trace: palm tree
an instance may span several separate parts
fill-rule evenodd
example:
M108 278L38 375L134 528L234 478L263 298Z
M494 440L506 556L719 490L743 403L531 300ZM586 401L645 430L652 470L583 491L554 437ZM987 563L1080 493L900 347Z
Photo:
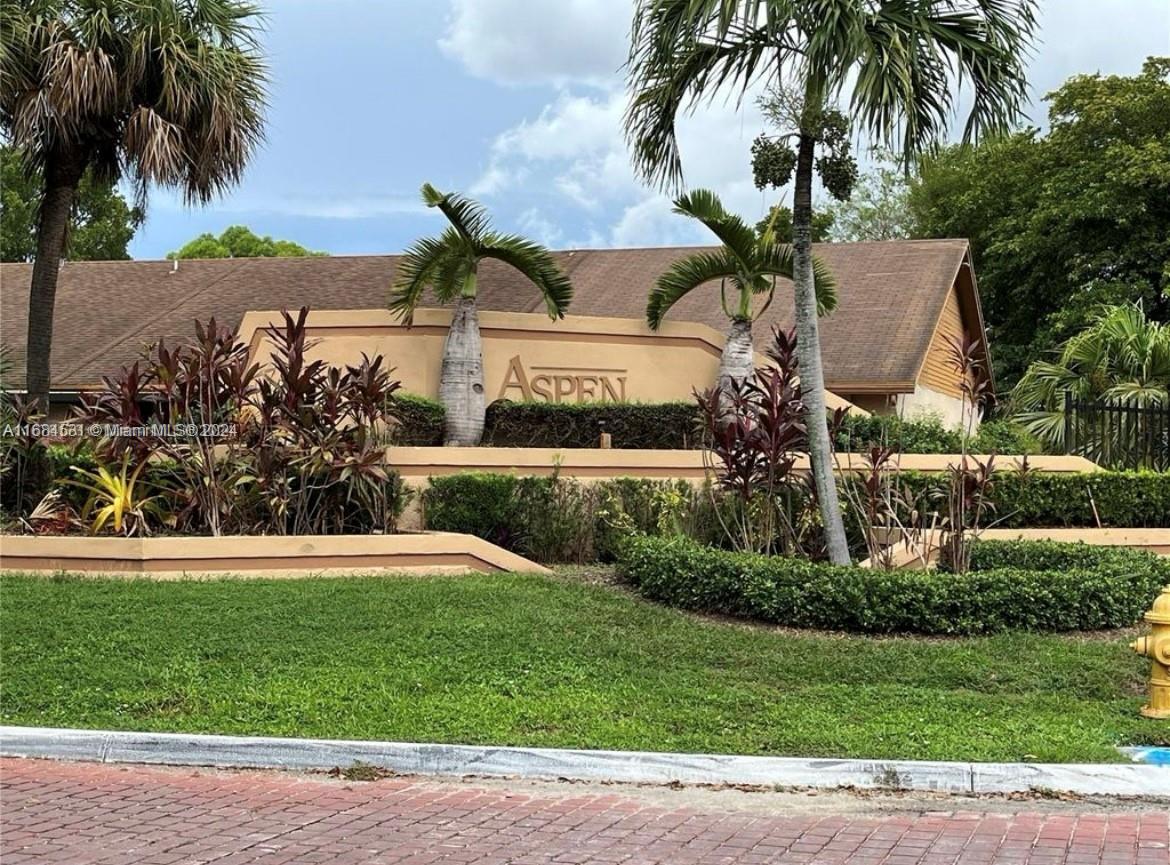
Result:
M18 148L29 171L42 177L36 256L31 279L28 322L26 388L31 399L46 401L50 385L50 357L58 267L67 246L69 222L80 180L88 169L97 182L114 182L126 176L135 183L141 203L151 182L180 188L188 201L204 202L237 181L262 135L267 71L257 49L258 9L243 0L91 0L27 0L3 3L0 18L3 46L0 50L0 130Z
M801 373L814 478L832 562L848 563L849 555L832 472L811 249L812 185L817 148L840 143L826 135L825 118L833 103L844 97L855 122L906 161L944 136L962 83L969 83L973 94L964 137L1009 127L1027 93L1023 64L1034 31L1036 0L662 0L639 0L634 15L628 66L631 98L624 121L636 168L643 177L664 187L677 187L683 179L675 126L678 116L727 87L742 95L759 83L794 87L803 105L790 138L795 142L793 211L795 308ZM831 168L836 154L829 152L818 164Z
M421 187L422 200L429 207L437 207L451 223L440 236L419 239L406 253L399 265L389 306L409 325L425 289L430 286L441 303L455 302L455 309L445 342L440 379L440 399L445 406L444 441L447 445L477 445L482 437L485 413L482 349L477 312L478 266L485 259L494 259L511 266L528 278L541 292L551 319L563 318L571 299L572 286L547 249L520 236L492 231L484 208L473 200L454 193L443 194L428 183Z
M1170 325L1148 320L1140 304L1127 304L1109 308L1100 313L1089 327L1067 340L1054 361L1039 360L1032 363L1011 393L1017 420L1048 446L1060 450L1064 450L1066 429L1065 408L1068 397L1080 403L1102 401L1149 408L1170 406Z
M738 215L728 213L715 193L700 188L680 197L674 202L674 212L701 221L723 243L717 250L699 252L677 260L658 280L650 294L646 317L651 328L657 329L675 303L701 285L719 280L723 311L731 322L721 358L718 383L720 388L727 389L732 381L741 382L752 374L754 367L752 323L773 301L776 277L791 279L793 275L793 251L791 246L775 242L770 225L760 235ZM813 260L821 315L836 307L835 282L820 260ZM732 305L728 304L727 285L729 280L735 291ZM759 310L752 308L756 296L767 296Z

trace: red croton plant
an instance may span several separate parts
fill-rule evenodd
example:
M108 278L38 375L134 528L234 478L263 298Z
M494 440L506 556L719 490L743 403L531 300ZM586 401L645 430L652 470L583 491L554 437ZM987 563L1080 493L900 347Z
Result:
M236 334L213 320L195 325L195 339L173 348L160 341L137 362L106 379L98 392L85 394L76 418L80 423L145 430L144 434L106 436L96 443L96 455L100 463L118 463L128 455L132 466L148 462L148 476L169 504L162 522L183 533L218 535L232 533L303 534L392 531L405 502L405 492L396 475L384 465L385 432L395 421L393 396L401 385L392 379L382 356L363 356L360 364L338 368L308 357L313 345L306 337L307 307L295 315L283 311L281 322L265 329L272 348L271 363L263 368L250 361L249 348Z

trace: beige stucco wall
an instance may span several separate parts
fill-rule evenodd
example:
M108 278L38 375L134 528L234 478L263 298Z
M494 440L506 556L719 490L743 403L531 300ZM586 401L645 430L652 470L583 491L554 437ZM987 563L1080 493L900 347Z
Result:
M486 396L489 402L501 399L559 402L658 402L693 399L693 390L709 388L716 381L724 335L702 324L667 322L657 332L632 319L573 316L554 322L545 315L480 311L479 316L483 340ZM413 327L407 329L387 310L310 311L308 322L309 337L317 342L311 356L337 364L358 362L362 353L384 356L407 392L436 398L444 339L451 318L449 310L427 309L417 311ZM264 311L247 312L240 326L240 336L252 345L255 359L265 361L271 350L262 328L281 319L278 312ZM830 393L830 409L849 404ZM763 365L767 359L757 354L757 363Z
M0 571L23 572L66 572L121 575L139 575L166 578L184 576L225 575L279 577L384 573L481 572L490 573L503 571L547 573L547 568L472 535L429 531L425 533L385 535L169 537L139 538L7 535L0 537Z
M973 433L978 430L979 424L978 414L973 420L969 409L964 417L963 399L933 389L918 383L912 393L898 394L895 399L895 404L891 411L908 420L931 416L939 418L944 427L954 430L967 425Z

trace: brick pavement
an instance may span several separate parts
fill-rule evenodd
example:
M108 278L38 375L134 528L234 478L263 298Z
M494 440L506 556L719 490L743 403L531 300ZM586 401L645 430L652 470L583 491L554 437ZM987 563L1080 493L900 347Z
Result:
M630 787L394 777L366 783L274 772L227 772L0 759L0 861L5 865L28 863L96 863L103 865L225 865L299 863L426 865L430 863L513 865L604 863L633 865L711 863L845 865L1169 865L1170 815L1150 807L1070 806L1045 810L1042 804L933 799L920 806L904 802L894 814L882 811L866 800L832 794L812 809L791 806L800 799L792 794L676 791ZM966 811L928 811L941 803ZM1021 813L995 813L1020 807L1031 809Z

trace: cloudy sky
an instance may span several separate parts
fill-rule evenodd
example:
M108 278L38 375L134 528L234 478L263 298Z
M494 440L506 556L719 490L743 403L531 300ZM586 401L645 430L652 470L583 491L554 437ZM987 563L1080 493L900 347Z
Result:
M153 193L148 219L131 246L135 258L159 258L197 234L243 223L257 231L337 254L395 252L440 226L440 219L417 203L417 189L423 181L473 194L489 206L499 227L522 232L555 247L665 245L703 239L687 221L671 215L665 198L634 180L619 128L625 101L619 68L624 61L632 0L268 0L267 48L273 76L267 140L241 184L227 197L204 208L188 209L164 190ZM1044 122L1043 96L1071 74L1086 72L1133 74L1148 54L1170 54L1170 0L1046 0L1041 29L1042 43L1031 65L1034 123ZM687 184L716 188L729 205L754 218L769 204L750 182L749 143L763 129L755 106L715 103L683 123L681 139Z

